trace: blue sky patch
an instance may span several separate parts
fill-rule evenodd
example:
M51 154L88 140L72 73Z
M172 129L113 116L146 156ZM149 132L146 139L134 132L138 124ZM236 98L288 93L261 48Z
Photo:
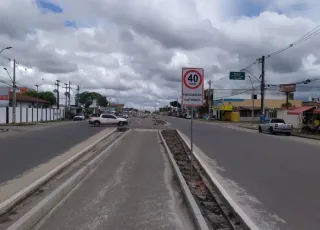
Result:
M48 0L36 0L37 7L43 11L41 12L47 13L45 12L62 13L63 11L63 9L58 5L53 3Z
M75 21L67 20L64 25L67 27L78 28L77 23Z
M265 7L265 5L251 0L238 0L236 4L237 4L239 10L239 14L241 14L237 16L241 16L254 17L260 15L260 13L264 11Z

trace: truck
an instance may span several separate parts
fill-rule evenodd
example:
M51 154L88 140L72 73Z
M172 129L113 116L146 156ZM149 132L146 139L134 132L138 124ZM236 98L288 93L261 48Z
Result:
M266 132L267 132L274 135L275 134L280 133L285 134L288 136L290 136L293 130L293 125L291 124L286 124L286 122L282 119L277 118L275 119L266 119L263 123L259 124L258 131L259 129L259 133Z
M101 114L100 116L96 117L90 117L89 122L90 125L98 126L103 125L115 125L122 126L128 124L128 120L127 119L118 117L112 114Z

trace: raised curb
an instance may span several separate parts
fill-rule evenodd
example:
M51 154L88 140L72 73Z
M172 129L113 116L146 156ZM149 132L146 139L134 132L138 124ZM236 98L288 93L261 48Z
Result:
M209 228L197 204L193 196L190 191L188 186L183 176L180 171L178 166L175 161L170 150L167 145L165 140L162 135L161 131L159 129L159 134L162 142L165 148L171 164L178 179L181 188L188 205L189 209L190 209L196 225L197 229L202 230L209 230Z
M309 136L311 137L307 136L301 135L295 133L291 133L292 136L294 136L302 138L316 140L320 141L320 139L315 137ZM238 126L238 127L252 130L258 130L257 128L251 127L242 126Z
M8 199L4 201L0 204L0 215L2 215L9 211L12 208L18 203L36 190L49 180L60 172L74 162L79 158L87 151L94 146L112 134L117 130L115 127L114 129L110 131L110 132L91 144L81 151L75 155L46 174L40 178L35 181L31 184Z
M194 159L201 165L204 171L213 184L214 184L219 191L227 202L228 202L231 207L239 216L247 227L252 230L259 230L259 229L256 225L238 205L231 197L216 178L215 178L207 167L202 161L198 155L194 152L193 153ZM184 134L179 130L177 130L178 133L181 138L190 150L190 142L187 142Z
M105 154L121 141L127 134L131 132L131 129L122 135L109 146L93 159L73 175L66 181L46 197L42 200L34 207L23 216L10 226L7 230L30 230L38 222L61 200L80 182L98 165L103 161Z

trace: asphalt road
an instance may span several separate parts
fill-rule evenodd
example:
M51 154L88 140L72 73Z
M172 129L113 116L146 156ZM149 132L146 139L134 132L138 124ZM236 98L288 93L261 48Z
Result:
M263 227L262 220L253 220L264 229L320 229L320 220L319 216L320 198L319 200L320 188L319 180L320 174L320 142L296 138L298 137L275 136L264 134L260 134L256 131L249 131L224 127L220 125L205 124L204 122L194 121L194 142L206 155L217 163L217 166L224 168L218 172L222 177L236 182L239 187L245 191L254 199L258 199L257 207L251 207L255 213L248 214L252 216L257 214L262 215L273 215L273 228ZM168 117L159 117L170 122L173 128L177 128L190 137L190 120L180 119Z
M16 134L2 137L0 139L0 183L10 180L42 163L44 163L56 156L62 154L73 146L100 132L100 131L106 127L90 127L87 122L76 122L72 123L68 123L50 127L49 128L31 131L20 132Z
M44 222L40 229L47 230L80 230L88 229L103 230L107 229L118 230L123 230L166 229L170 230L179 229L183 230L194 229L194 227L189 220L190 218L182 201L181 197L181 192L174 179L168 159L159 144L160 142L157 131L133 131L125 137L121 145L115 148L112 152L84 182L61 204L53 212Z

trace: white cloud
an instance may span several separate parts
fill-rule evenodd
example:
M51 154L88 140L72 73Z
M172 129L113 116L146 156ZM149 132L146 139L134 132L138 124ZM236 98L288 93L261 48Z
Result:
M312 0L301 1L297 0L245 1L246 6L239 7L234 0L148 0L94 0L88 1L70 0L66 1L56 0L51 2L61 5L63 13L42 12L32 0L4 0L0 7L0 47L12 46L14 49L3 51L0 64L12 71L12 64L5 57L16 58L22 67L17 72L18 84L32 87L36 84L42 84L41 89L52 89L56 79L66 82L70 80L74 86L73 91L79 84L82 90L92 90L114 98L128 106L140 106L151 107L163 105L180 96L181 66L197 66L205 68L205 78L214 80L213 87L241 89L251 88L250 80L233 82L227 78L229 71L237 71L253 62L257 58L270 53L294 41L316 26L320 20L318 13L320 9L320 3ZM319 76L319 63L320 51L314 47L319 47L320 39L316 37L266 60L266 79L269 84L288 82ZM239 91L217 90L217 97L227 96ZM259 77L261 69L258 64L249 69L254 74ZM260 5L260 13L248 16L254 10L252 4ZM80 28L64 27L66 21L75 22ZM0 70L0 76L6 76L5 70ZM314 90L310 87L306 87L300 91ZM270 97L275 94L275 91L269 91ZM242 12L245 7L247 12Z

